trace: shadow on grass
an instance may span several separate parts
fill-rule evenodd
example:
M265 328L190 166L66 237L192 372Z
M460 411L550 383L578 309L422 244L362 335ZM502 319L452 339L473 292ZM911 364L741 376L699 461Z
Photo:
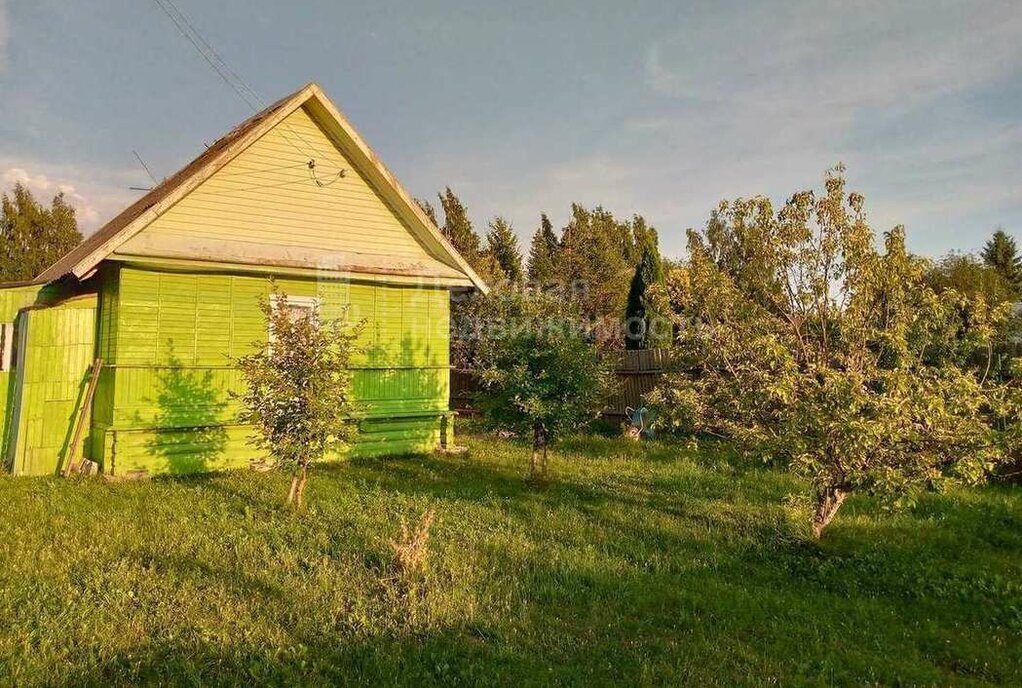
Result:
M314 628L301 607L262 620L271 626L256 637L211 641L198 631L185 630L174 637L119 650L93 663L92 669L69 685L168 684L235 685L245 683L284 685L454 685L575 684L579 685L785 683L867 683L942 684L967 679L1009 683L1019 675L1009 653L999 655L982 634L983 623L945 631L919 631L920 616L900 601L876 596L859 599L816 589L805 581L784 585L749 574L747 561L716 569L701 568L696 561L684 571L637 572L609 556L606 561L572 561L537 550L518 561L514 571L524 592L511 616L485 609L467 623L432 626L417 630L352 628L344 626ZM925 619L954 629L954 613Z
M406 501L437 503L445 514L476 514L485 506L501 537L491 538L484 529L463 534L454 526L436 533L439 547L472 551L469 587L483 599L463 623L441 623L413 630L379 624L350 612L351 599L340 597L326 602L336 622L317 625L325 611L288 604L288 591L251 574L226 585L230 593L273 608L258 615L256 636L212 640L193 630L95 658L72 659L94 668L75 684L102 685L113 683L427 684L844 683L944 684L968 679L1009 683L1017 681L1022 660L1022 597L1017 564L1022 522L1008 491L925 498L915 512L879 519L875 502L856 497L821 544L801 538L779 501L796 483L772 470L736 467L717 457L683 458L676 466L664 464L670 448L652 449L656 470L646 474L642 465L557 475L538 487L524 481L528 451L522 446L521 474L505 461L424 456L395 459L357 459L341 465L318 467L311 483L312 505L338 490L381 492L387 509ZM311 541L324 525L320 512L285 529L285 547L314 563L320 555L346 557L362 576L377 576L385 555L360 523ZM231 509L280 508L250 482L227 476L196 476L176 480L226 494ZM170 553L145 552L138 563L159 575L221 580L235 575ZM597 463L635 454L606 445ZM562 449L564 462L589 449L589 441Z
M425 636L350 638L340 639L335 635L292 635L287 644L274 647L239 642L225 646L193 639L154 643L117 653L86 674L65 684L79 686L140 685L192 685L215 686L260 685L452 685L509 684L512 676L536 675L541 671L536 658L485 643L468 629L438 631Z
M652 509L669 515L702 518L693 506L739 499L746 504L778 505L791 487L787 479L778 480L776 474L753 468L739 471L704 470L696 462L680 476L656 477L647 473L631 475L608 472L584 483L570 478L567 471L557 471L556 462L588 461L592 442L587 440L582 443L565 443L555 449L555 463L546 479L534 482L524 478L529 449L524 442L511 445L522 455L522 473L470 457L463 459L428 456L420 456L386 459L354 459L347 465L329 466L322 470L347 473L337 479L348 479L392 493L422 496L438 500L501 502L509 509L520 511L522 516L535 517L535 508L566 506L598 515L604 507L613 506L628 509ZM619 439L600 447L596 455L608 459L637 459L636 455L622 456ZM657 462L678 459L662 448L652 456ZM586 451L584 460L576 455Z
M278 600L286 598L288 592L280 586L244 572L240 566L225 570L211 565L194 556L184 556L172 551L149 549L142 549L131 552L126 558L129 562L150 574L170 580L185 579L218 581L219 584L227 586L235 597L256 605L269 599Z

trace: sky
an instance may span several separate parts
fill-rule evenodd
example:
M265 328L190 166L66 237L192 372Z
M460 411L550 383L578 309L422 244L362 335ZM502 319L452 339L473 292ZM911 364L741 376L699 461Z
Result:
M951 250L976 251L999 225L1022 242L1022 1L800 1L560 0L547 2L468 0L358 0L173 0L236 73L269 103L313 80L319 83L414 196L431 198L447 184L466 202L478 231L497 214L509 218L526 247L543 211L559 226L566 222L571 202L600 205L624 217L639 212L658 228L665 254L683 256L685 228L701 226L721 199L766 195L779 203L796 190L821 187L825 170L843 161L850 186L866 195L868 217L877 232L904 223L911 250L935 257ZM131 151L137 150L158 177L169 176L252 111L216 74L151 0L0 0L0 190L20 180L45 197L63 189L86 232L94 230L140 194L127 188L151 183Z

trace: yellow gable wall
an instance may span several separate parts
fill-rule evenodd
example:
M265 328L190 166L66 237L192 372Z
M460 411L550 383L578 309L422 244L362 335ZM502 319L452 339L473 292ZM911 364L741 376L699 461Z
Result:
M462 274L431 256L379 195L304 110L299 108L119 249L117 255L153 256L375 272L464 278ZM316 162L315 179L306 164L312 158ZM346 172L342 179L336 175L342 169Z

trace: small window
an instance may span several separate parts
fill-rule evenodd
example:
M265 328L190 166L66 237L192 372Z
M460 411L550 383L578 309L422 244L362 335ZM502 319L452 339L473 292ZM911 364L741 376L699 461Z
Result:
M0 371L7 372L11 370L14 361L15 337L15 329L13 323L4 323L0 325Z
M274 296L270 301L274 311L283 306L282 302L286 301L286 307L289 315L289 319L293 321L299 318L304 318L311 317L315 312L316 307L319 305L319 299L312 297L303 297L289 296L285 299ZM272 344L275 340L272 323L271 320L269 335L269 343Z

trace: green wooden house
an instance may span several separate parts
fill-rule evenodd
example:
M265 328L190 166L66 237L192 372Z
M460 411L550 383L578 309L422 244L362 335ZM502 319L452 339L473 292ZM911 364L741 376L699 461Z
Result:
M258 303L274 280L298 307L318 302L323 318L347 316L367 323L362 332L364 350L355 372L355 392L367 409L359 441L352 451L361 456L429 450L452 438L448 412L450 291L487 287L420 209L316 84L310 84L242 123L87 239L30 283L0 285L0 389L4 389L2 438L7 470L17 474L55 474L71 459L90 458L112 475L182 473L244 466L257 457L230 393L243 383L231 361L267 341L268 333Z

